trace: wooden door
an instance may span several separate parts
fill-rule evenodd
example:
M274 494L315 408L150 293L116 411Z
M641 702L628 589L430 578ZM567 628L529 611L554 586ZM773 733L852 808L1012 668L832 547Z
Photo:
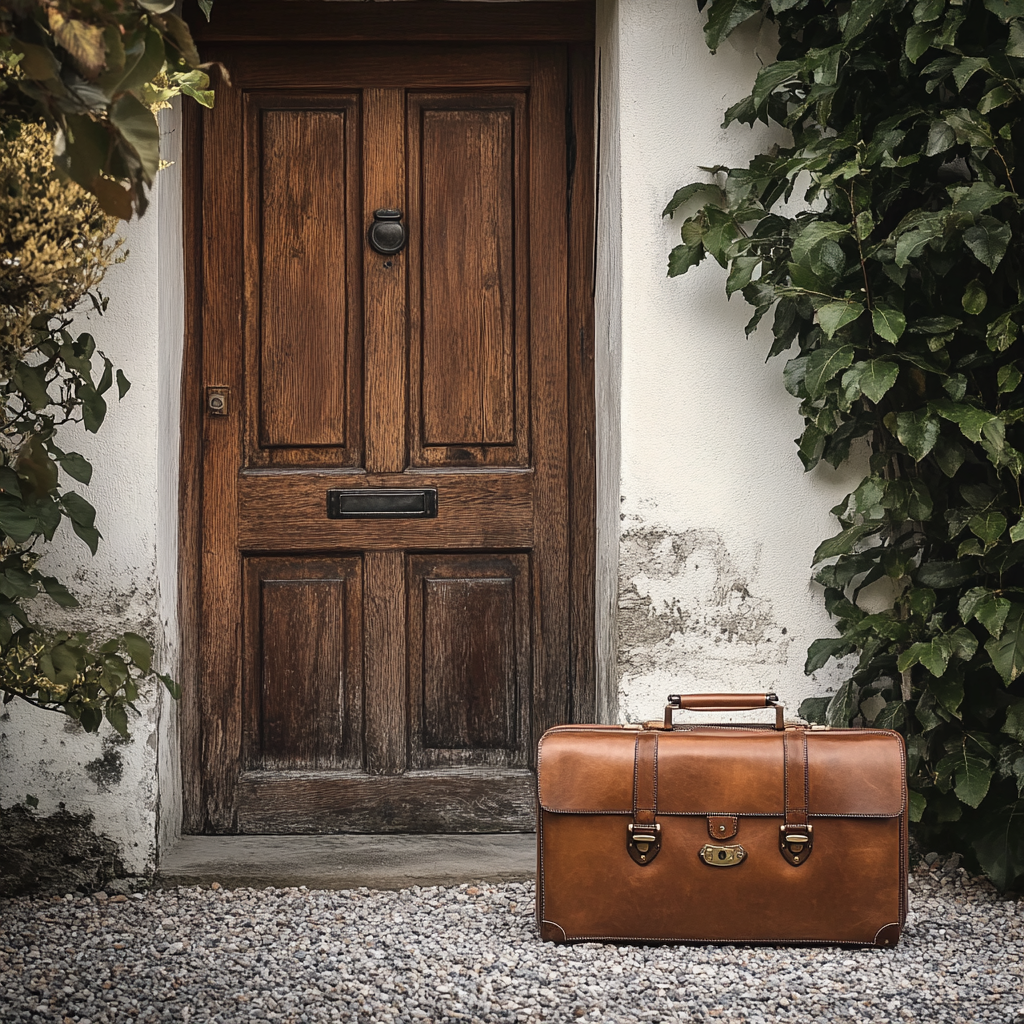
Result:
M198 800L189 818L201 830L217 832L480 831L533 828L535 745L543 730L573 716L573 599L571 577L569 422L571 349L569 323L569 184L573 159L566 47L551 44L490 46L306 45L300 58L255 46L231 46L209 55L226 63L233 78L201 125L201 368L199 373L202 433L199 572ZM435 495L435 517L329 518L329 512L380 488ZM396 256L374 252L366 235L380 209L401 210L409 244Z

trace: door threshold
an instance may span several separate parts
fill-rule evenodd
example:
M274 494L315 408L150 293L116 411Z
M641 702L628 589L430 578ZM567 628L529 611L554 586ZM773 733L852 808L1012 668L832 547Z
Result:
M310 889L350 889L363 887L384 890L398 890L418 886L454 886L471 882L500 882L533 880L536 866L536 839L533 833L418 835L382 835L378 833L310 836L251 835L239 836L183 836L161 856L154 881L159 888L218 884L225 888L282 888L304 886Z

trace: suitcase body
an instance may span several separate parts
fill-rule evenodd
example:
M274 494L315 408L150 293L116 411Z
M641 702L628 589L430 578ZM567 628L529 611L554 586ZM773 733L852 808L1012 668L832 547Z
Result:
M538 750L538 833L537 915L542 939L562 942L593 941L820 945L892 948L898 940L907 912L907 801L904 743L899 733L883 730L785 726L773 694L672 697L665 722L641 726L560 726L545 733ZM671 726L673 706L695 710L730 711L775 707L777 726Z

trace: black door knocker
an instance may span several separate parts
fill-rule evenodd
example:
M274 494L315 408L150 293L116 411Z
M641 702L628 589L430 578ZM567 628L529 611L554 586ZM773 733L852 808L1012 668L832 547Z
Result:
M374 221L368 230L368 241L372 248L377 252L383 255L393 255L399 253L405 246L407 242L407 233L405 227L401 222L402 211L391 209L379 209L374 212Z

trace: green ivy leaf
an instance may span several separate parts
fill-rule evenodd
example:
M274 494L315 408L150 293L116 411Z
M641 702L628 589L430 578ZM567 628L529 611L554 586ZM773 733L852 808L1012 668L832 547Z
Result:
M123 639L126 650L133 661L143 673L147 673L151 670L152 654L152 647L144 637L132 632L124 632Z
M825 714L826 724L836 727L846 727L857 712L859 705L859 689L853 681L849 680L842 685L830 701Z
M974 278L966 287L962 300L962 305L965 311L972 315L980 315L984 310L988 301L987 293L979 280Z
M852 643L844 637L828 638L815 640L810 646L804 668L805 675L810 675L821 668L833 658L843 657L854 649ZM806 717L801 709L801 717Z
M817 312L817 318L827 338L831 340L837 331L858 319L865 309L863 304L854 300L844 300L846 301L831 302L821 307ZM851 357L843 366L849 365L852 360L852 349Z
M908 791L909 805L909 817L912 822L920 822L922 819L927 806L927 800L922 794L914 790Z
M987 347L992 351L1001 352L1007 350L1016 339L1019 331L1019 326L1013 319L1011 313L1007 312L994 319L986 330L986 339Z
M720 205L725 202L725 192L716 184L698 182L689 184L677 190L663 211L662 215L671 217L678 208L695 197L700 197L705 203L710 202Z
M1007 521L1004 515L997 511L989 511L972 517L968 523L969 529L989 547L996 542L1006 529Z
M906 319L902 313L888 305L878 302L872 310L872 324L875 331L878 335L893 344L898 342L906 327Z
M93 467L83 456L77 453L72 452L65 454L58 459L62 469L72 478L84 484L88 485L92 477Z
M1024 744L1024 700L1017 700L1007 709L1005 721L1001 732L1010 736L1020 742Z
M812 398L817 398L822 394L828 382L838 373L852 362L854 354L854 347L847 345L821 348L813 352L808 358L803 384Z
M821 543L816 550L812 559L812 566L828 558L850 553L858 541L881 528L882 523L865 523L849 527L836 536Z
M128 727L127 712L123 706L113 702L109 702L104 709L105 716L110 724L115 730L120 735L124 738L128 738Z
M968 754L964 751L956 755L954 774L955 781L954 792L961 802L973 808L977 808L988 792L993 773L987 761Z
M1011 685L1024 671L1024 605L1013 603L1006 617L1002 635L997 638L993 637L985 645L993 664L1007 686Z
M985 217L983 221L964 232L963 238L965 243L979 261L991 271L995 271L1005 255L1012 233L1009 225L995 222L993 218Z
M1007 364L999 369L997 373L997 379L998 391L1002 394L1014 392L1022 381L1022 373L1014 364Z
M938 420L929 413L927 408L913 412L899 412L896 417L896 435L913 459L918 462L925 458L934 447L938 439L941 428Z
M738 256L733 259L731 269L727 279L726 292L729 297L736 291L742 291L750 282L754 271L761 262L761 257L751 256Z
M760 11L760 4L751 0L717 0L710 8L708 21L704 28L705 39L708 47L714 53L726 37L739 25Z

